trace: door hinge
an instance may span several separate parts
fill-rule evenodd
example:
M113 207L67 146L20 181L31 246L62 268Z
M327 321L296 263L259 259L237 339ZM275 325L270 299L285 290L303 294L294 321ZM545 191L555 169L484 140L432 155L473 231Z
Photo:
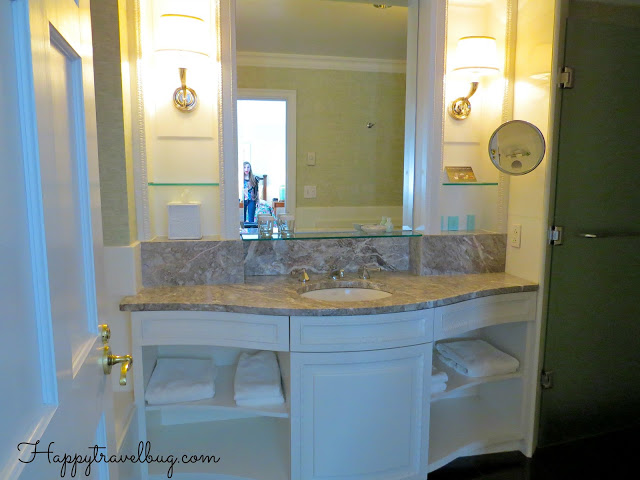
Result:
M559 81L559 87L563 89L570 89L574 87L574 83L575 73L573 67L564 66L560 74Z
M555 246L558 245L562 245L563 241L563 227L559 226L550 226L548 233L548 243Z
M551 389L553 386L554 376L554 372L550 371L548 372L543 370L541 373L540 380L540 384L543 390L544 389Z

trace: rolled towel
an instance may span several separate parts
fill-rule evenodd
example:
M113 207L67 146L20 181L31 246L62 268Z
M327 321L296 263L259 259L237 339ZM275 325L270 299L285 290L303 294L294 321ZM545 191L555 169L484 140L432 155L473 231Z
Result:
M275 405L284 403L284 398L282 391L280 371L275 353L270 351L262 351L254 354L242 353L239 358L234 381L234 399L237 405L246 406L254 406Z
M432 394L436 393L440 393L446 391L447 386L445 382L436 382L431 385L431 392Z
M483 340L475 339L477 340L462 340L436 344L436 349L439 353L441 358L444 363L455 368L458 372L471 377L478 377L505 374L516 372L519 367L519 361L506 353L499 350Z
M431 381L432 385L436 383L441 383L439 382L446 383L448 380L448 376L446 372L437 370L436 367L432 366L432 370Z
M168 404L200 400L214 397L215 393L214 380L217 368L211 359L167 358L159 358L153 371L148 385L145 392L145 399L149 405Z

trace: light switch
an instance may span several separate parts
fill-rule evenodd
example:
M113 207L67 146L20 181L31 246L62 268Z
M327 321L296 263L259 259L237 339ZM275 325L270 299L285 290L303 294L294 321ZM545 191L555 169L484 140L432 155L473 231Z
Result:
M315 185L313 186L304 186L304 198L316 198L316 187Z
M310 166L315 166L316 164L316 156L315 152L308 152L307 155L307 165Z

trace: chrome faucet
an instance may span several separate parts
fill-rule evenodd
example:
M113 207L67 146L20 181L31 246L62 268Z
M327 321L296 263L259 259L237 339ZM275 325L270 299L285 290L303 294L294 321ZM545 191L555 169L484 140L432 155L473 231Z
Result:
M303 283L305 283L310 280L305 268L303 268L299 270L292 270L291 273L292 276L297 276L299 281Z
M345 273L343 269L332 269L329 274L329 278L336 280L340 278L344 278L344 273Z
M365 265L363 265L360 270L359 275L362 279L370 279L371 277L371 272L377 271L376 272L382 271L380 267L369 267Z

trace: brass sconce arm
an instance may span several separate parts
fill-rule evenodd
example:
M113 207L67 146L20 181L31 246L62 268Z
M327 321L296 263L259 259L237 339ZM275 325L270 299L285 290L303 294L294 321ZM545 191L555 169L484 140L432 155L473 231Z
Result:
M179 73L181 86L175 90L173 97L175 107L182 112L189 112L196 108L197 104L197 93L191 88L187 87L186 80L187 68L179 68Z
M460 97L451 102L448 109L448 112L451 117L457 120L464 120L470 115L471 111L471 105L469 100L476 92L478 88L478 82L474 80L471 84L469 93L464 97Z

